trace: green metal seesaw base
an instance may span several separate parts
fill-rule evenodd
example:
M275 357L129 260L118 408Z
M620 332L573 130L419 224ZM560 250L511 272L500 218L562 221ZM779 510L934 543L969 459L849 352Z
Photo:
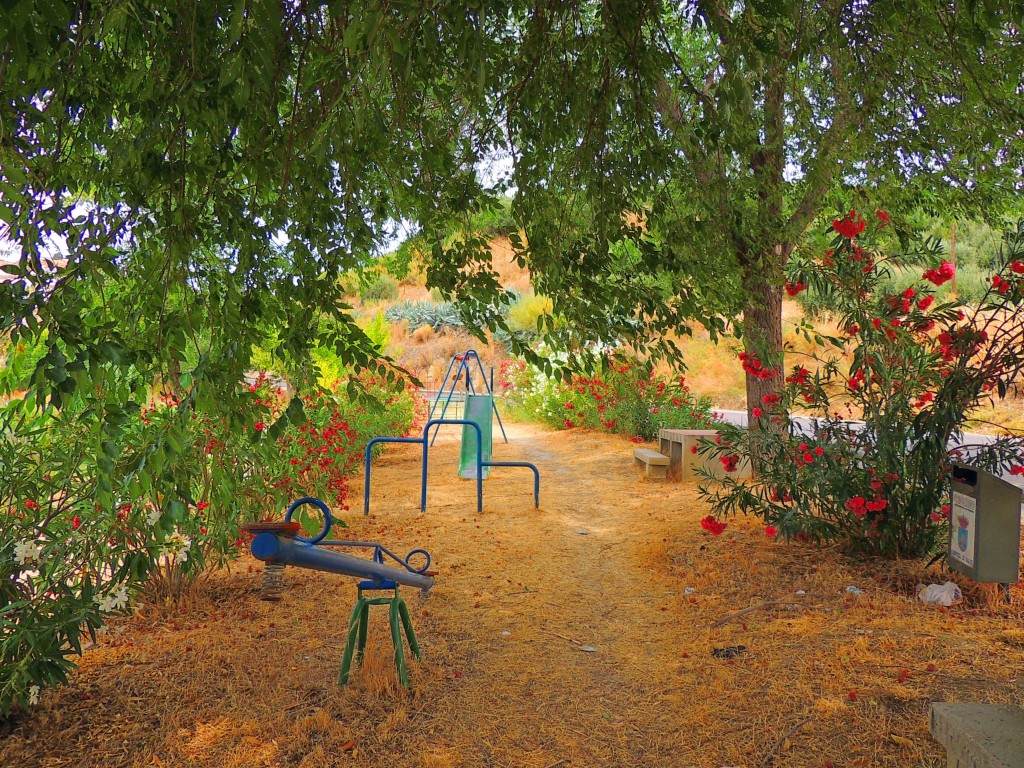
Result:
M348 683L353 655L358 663L362 662L364 656L368 630L369 608L373 605L389 605L389 615L390 633L394 648L395 663L399 681L406 688L410 687L406 665L402 634L403 628L410 650L417 660L422 658L406 603L400 596L397 584L391 583L387 588L393 589L393 595L389 597L368 598L363 595L364 590L381 590L383 586L376 586L369 582L364 582L359 585L357 599L349 624L348 635L339 678L339 685L344 685Z

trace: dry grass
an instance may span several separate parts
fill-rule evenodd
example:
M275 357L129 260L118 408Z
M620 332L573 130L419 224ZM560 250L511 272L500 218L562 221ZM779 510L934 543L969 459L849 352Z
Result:
M520 266L515 260L515 252L507 237L498 237L491 242L492 254L492 268L497 273L499 282L506 288L514 288L524 292L532 287L529 272L526 268Z
M421 344L426 342L433 338L435 334L433 327L429 325L425 325L413 330L412 337L416 342Z
M405 590L426 658L411 667L412 693L396 687L382 613L371 616L371 653L345 689L336 686L346 624L356 593L351 579L288 568L289 590L277 605L257 600L260 566L247 559L210 580L208 593L186 613L119 620L88 654L67 688L45 694L39 708L0 743L0 766L274 766L550 767L557 766L758 767L784 735L803 722L774 757L775 766L942 766L942 749L927 736L927 707L933 700L976 700L1024 705L1024 593L1014 587L1012 605L1000 604L990 587L964 584L965 603L947 611L922 604L914 598L914 584L945 577L914 562L877 565L848 559L833 551L774 543L753 520L733 520L723 535L713 538L698 527L705 510L692 485L644 481L631 467L629 441L605 434L552 432L515 424L511 444L495 444L496 459L536 461L542 472L542 509L533 510L527 473L497 468L485 484L485 512L476 515L472 484L455 478L459 434L443 432L432 452L428 512L418 514L419 459L415 447L395 447L375 467L371 518L350 514L348 537L381 540L400 553L422 544L434 554L439 584L427 598ZM733 611L803 589L809 594L791 604L762 608L715 628L712 624ZM730 661L713 657L713 649L738 645L748 650ZM859 598L845 591L849 584L865 590Z

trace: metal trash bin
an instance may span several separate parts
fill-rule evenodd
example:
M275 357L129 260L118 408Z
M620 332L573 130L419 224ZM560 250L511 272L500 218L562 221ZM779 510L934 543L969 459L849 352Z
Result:
M953 464L951 481L949 554L947 560L949 567L978 582L1015 583L1019 580L1021 521L1021 489L984 470L967 465Z

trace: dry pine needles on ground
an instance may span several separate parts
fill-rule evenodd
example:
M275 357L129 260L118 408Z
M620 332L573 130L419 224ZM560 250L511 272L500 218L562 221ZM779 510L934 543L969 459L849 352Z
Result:
M927 735L927 708L932 700L973 700L1024 705L1024 595L1015 587L1011 605L1001 604L993 588L964 585L965 603L947 610L916 601L915 583L943 578L915 563L854 562L833 551L773 542L753 520L733 520L719 537L701 530L697 522L707 513L692 484L647 482L632 469L631 444L617 436L513 425L510 444L495 443L496 459L534 461L542 471L541 510L533 510L530 478L520 470L496 469L485 483L485 512L476 515L473 483L456 479L458 435L442 435L432 452L428 512L418 513L419 455L414 448L393 448L375 465L372 516L349 514L347 538L379 540L397 552L426 546L439 572L437 587L427 598L405 589L425 659L411 667L412 693L397 687L383 615L371 615L370 654L345 688L336 687L348 615L356 595L353 579L288 568L282 602L259 601L260 564L245 557L229 571L216 574L185 611L144 614L116 621L64 688L51 693L0 742L0 766L163 766L288 767L408 765L426 768L615 766L786 767L945 765L941 748Z

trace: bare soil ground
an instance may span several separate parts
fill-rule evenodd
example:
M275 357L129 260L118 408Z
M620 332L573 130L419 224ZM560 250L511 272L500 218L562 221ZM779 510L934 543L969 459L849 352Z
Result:
M374 467L372 515L349 511L347 538L379 540L400 553L421 545L431 551L439 576L429 597L404 589L425 656L411 667L412 693L396 686L383 614L371 615L371 654L344 689L335 685L356 584L349 578L288 568L289 588L279 604L258 600L261 565L248 558L208 581L204 592L172 615L141 614L116 621L63 689L44 693L41 704L0 742L0 766L77 766L260 766L285 767L356 766L579 768L589 767L944 766L942 750L927 734L927 707L932 700L973 700L1024 705L1024 594L1015 587L1011 605L998 602L994 588L965 585L965 603L946 611L915 600L916 581L944 579L918 563L861 563L827 550L773 542L753 520L732 520L720 537L702 531L698 522L707 512L693 485L647 481L632 469L632 444L621 437L585 432L546 432L533 425L510 425L510 444L495 442L496 459L534 461L542 471L541 509L533 509L531 475L522 469L496 469L484 485L484 512L477 515L473 483L457 479L458 434L442 434L431 454L428 510L419 514L419 454L414 447L394 446ZM807 593L714 626L723 616L799 590Z

